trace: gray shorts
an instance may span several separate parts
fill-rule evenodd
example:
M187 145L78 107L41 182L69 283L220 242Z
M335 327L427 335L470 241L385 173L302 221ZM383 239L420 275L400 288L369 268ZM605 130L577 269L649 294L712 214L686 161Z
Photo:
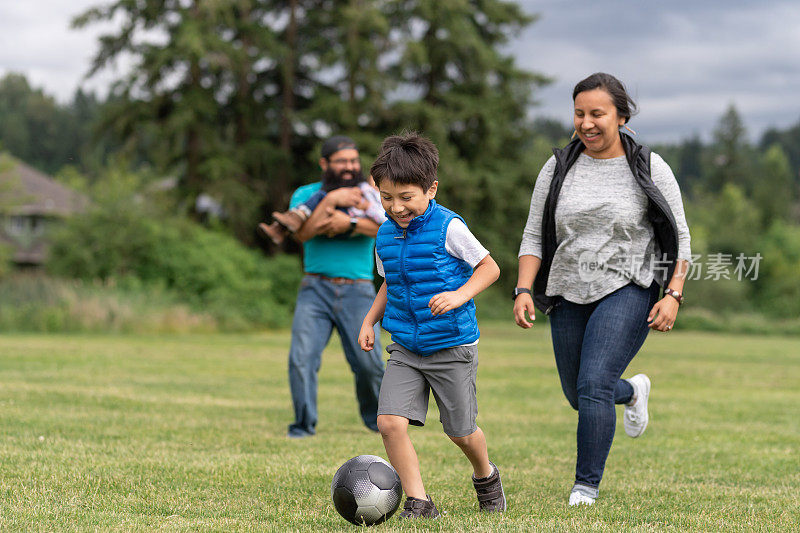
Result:
M447 435L454 437L461 437L469 435L476 431L477 403L476 399L477 345L453 347L441 350L429 356L419 356L397 343L393 343L385 348L390 355L381 385L378 406L378 415L397 415L408 419L411 425L423 426L427 415L429 394L431 390L440 412L440 420Z

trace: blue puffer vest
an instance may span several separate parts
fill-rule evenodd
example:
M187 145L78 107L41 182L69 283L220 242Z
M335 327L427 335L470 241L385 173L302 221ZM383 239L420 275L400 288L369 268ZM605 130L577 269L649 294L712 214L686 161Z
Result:
M477 325L474 300L470 300L459 308L437 316L432 315L428 303L433 296L442 292L453 291L465 284L474 271L467 263L450 255L444 248L448 224L457 214L432 200L424 214L412 219L405 231L391 218L382 224L377 235L377 253L383 265L387 287L387 304L382 321L383 328L391 333L393 341L420 355L426 356L442 349L475 342L480 335Z

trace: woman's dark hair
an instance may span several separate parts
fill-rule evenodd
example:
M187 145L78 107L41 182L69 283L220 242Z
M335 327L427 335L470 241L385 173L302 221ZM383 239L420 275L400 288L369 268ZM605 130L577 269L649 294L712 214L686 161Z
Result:
M611 97L619 116L624 117L626 124L637 111L637 105L627 92L622 82L612 75L605 73L599 72L591 75L577 83L573 91L573 102L578 94L582 92L597 89L604 89Z
M414 132L405 132L401 134L388 137L383 141L378 155L371 168L370 172L376 184L380 185L382 180L387 179L397 184L408 184L420 186L424 192L431 188L436 178L439 156L436 146L428 139Z

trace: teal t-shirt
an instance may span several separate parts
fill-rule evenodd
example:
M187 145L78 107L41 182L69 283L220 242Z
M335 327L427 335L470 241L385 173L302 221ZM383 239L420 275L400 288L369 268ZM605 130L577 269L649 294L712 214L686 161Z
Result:
M352 237L344 237L330 238L323 236L317 236L303 243L304 251L304 268L305 272L323 275L329 277L342 277L350 279L373 279L374 251L375 239L362 235L357 235ZM298 188L291 197L290 208L293 208L307 200L310 196L321 188L321 181Z

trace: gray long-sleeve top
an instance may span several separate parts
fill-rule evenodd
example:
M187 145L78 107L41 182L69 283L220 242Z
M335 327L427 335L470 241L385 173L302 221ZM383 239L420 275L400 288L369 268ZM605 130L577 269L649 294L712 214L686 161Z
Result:
M565 177L555 213L557 247L550 270L546 292L548 296L560 295L569 301L581 304L594 302L631 282L643 287L652 285L656 269L666 269L667 265L661 261L652 226L647 217L648 197L636 182L625 156L608 159L595 159L582 153ZM678 229L678 259L691 261L690 238L679 187L669 166L659 155L651 153L651 177L672 210ZM555 158L551 157L540 171L533 191L528 219L523 234L519 256L530 255L542 258L542 217L555 166Z

